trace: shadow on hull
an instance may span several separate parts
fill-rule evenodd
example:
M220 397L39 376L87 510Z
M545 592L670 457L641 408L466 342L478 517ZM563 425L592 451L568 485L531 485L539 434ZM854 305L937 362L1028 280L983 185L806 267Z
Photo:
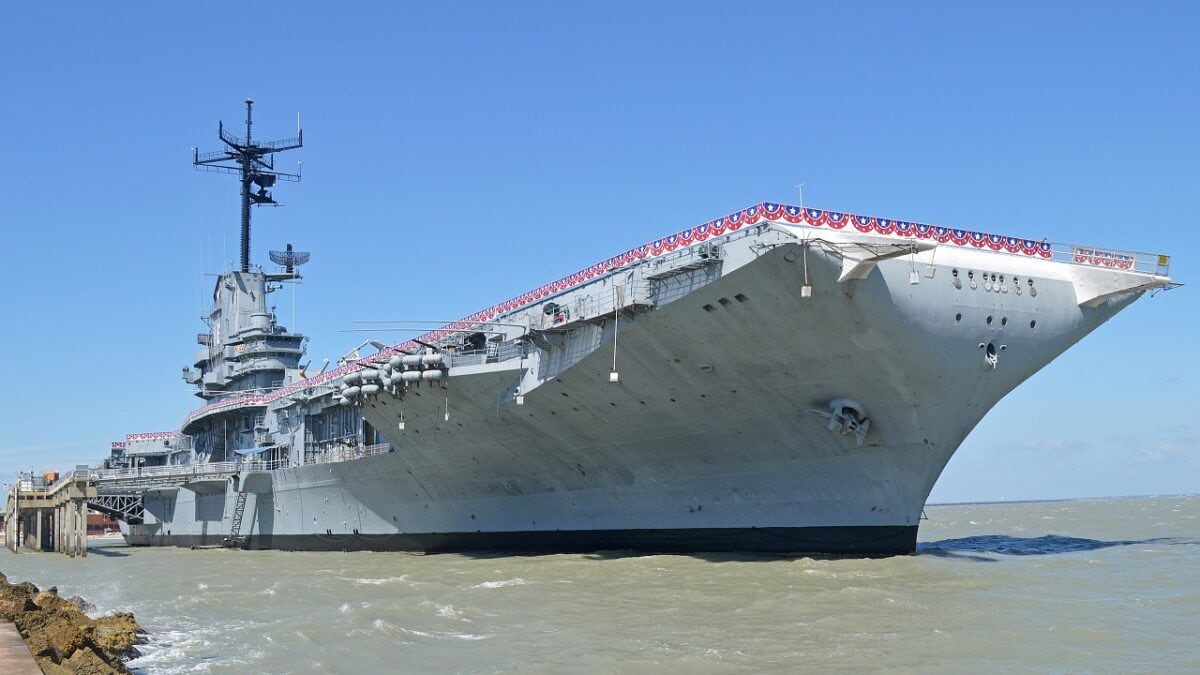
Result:
M882 557L914 553L918 528L914 526L861 526L850 527L666 529L624 530L492 532L405 534L253 535L239 548L305 551L388 551L430 553L455 553L479 556L576 553L613 557L652 554L688 554L720 560L768 558L773 556ZM128 542L134 546L169 546L203 548L219 546L225 543L220 535L161 535L142 533L129 535Z

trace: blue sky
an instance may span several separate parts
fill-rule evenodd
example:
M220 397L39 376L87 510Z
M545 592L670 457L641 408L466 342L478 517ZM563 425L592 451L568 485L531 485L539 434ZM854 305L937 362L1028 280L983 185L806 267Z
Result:
M1199 11L1188 3L821 3L777 2L316 4L263 2L250 5L8 3L1 10L0 87L0 274L4 284L0 325L0 474L94 462L127 433L174 429L196 401L178 374L193 353L212 277L237 256L237 183L229 177L193 172L190 148L217 149L216 122L239 123L247 95L256 99L256 137L290 137L301 113L307 144L280 161L304 160L304 182L275 191L285 208L256 211L255 259L288 242L314 254L295 299L295 327L311 336L310 357L336 357L365 337L348 331L358 319L457 318L650 239L762 201L793 201L800 181L809 205L1024 236L1173 254L1173 277L1193 281L1199 238L1194 220L1200 63L1193 37ZM1196 293L1187 287L1138 302L999 403L960 449L931 496L936 502L1192 492L1200 490L1200 440ZM276 296L282 321L290 326L292 297Z

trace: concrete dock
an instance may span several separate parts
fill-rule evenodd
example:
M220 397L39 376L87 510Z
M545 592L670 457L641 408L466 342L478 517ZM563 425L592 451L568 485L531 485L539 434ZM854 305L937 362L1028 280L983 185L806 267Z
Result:
M14 623L0 622L0 672L9 675L41 675L42 671L38 666L16 627Z
M97 497L96 480L85 466L60 478L50 485L40 485L20 480L9 492L4 513L4 531L5 545L16 554L23 549L37 551L55 551L75 557L87 555L87 501Z

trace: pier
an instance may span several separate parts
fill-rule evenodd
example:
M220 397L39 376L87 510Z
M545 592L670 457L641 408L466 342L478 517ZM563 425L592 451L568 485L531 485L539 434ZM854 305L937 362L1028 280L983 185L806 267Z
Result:
M35 551L54 551L74 557L87 556L87 523L88 501L97 498L97 480L85 465L53 481L35 480L31 474L21 477L9 492L4 513L4 529L5 545L17 554L22 548Z

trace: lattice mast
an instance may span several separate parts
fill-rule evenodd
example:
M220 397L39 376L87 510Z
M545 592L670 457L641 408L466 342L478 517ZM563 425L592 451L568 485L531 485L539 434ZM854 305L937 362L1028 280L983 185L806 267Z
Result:
M268 190L280 179L297 183L301 177L299 170L294 174L274 170L274 154L302 147L303 143L302 129L297 128L297 137L256 144L252 139L252 112L253 100L248 98L246 102L246 132L244 140L224 129L223 122L219 122L218 138L226 145L226 149L202 154L195 148L193 163L196 169L240 174L241 183L241 238L240 261L242 272L250 272L250 226L252 205L278 205Z

